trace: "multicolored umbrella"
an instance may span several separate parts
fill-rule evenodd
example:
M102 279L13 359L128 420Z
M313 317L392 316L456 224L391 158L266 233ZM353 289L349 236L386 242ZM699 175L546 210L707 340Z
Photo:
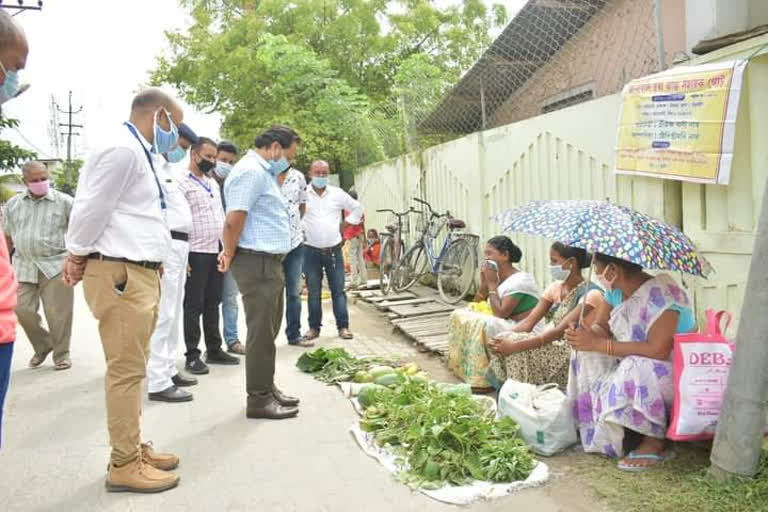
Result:
M649 269L676 271L705 277L713 268L699 253L690 238L675 227L633 209L607 201L587 200L545 200L532 202L525 206L509 210L492 219L501 224L505 232L518 232L537 235L569 245L612 256L635 263Z

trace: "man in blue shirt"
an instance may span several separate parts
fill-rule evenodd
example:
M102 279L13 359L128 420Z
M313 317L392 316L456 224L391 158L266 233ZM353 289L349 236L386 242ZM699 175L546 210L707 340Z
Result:
M257 137L254 143L256 149L247 152L232 170L225 183L224 190L227 213L223 234L223 249L219 257L219 271L226 272L230 267L243 299L247 326L246 345L246 360L247 418L283 419L298 415L298 399L284 395L274 384L276 347L275 342L282 321L284 279L282 261L291 248L291 237L288 207L275 177L287 170L301 140L294 131L286 127L273 127Z

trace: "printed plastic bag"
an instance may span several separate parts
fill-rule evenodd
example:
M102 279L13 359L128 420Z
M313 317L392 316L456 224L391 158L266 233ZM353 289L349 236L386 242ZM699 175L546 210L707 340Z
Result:
M726 339L720 327L723 317L727 320L725 332L731 321L731 315L724 311L716 312L710 309L706 311L707 325L702 333L690 333L674 335L674 401L671 422L666 436L672 440L685 441L711 439L714 435L722 404L733 356L733 343Z
M519 425L522 437L533 450L542 455L552 455L564 450L577 442L577 434L571 410L566 396L554 383L537 386L509 379L504 384L499 392L499 417L512 417Z

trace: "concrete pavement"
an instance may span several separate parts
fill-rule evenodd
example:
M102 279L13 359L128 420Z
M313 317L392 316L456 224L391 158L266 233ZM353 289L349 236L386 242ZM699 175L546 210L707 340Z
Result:
M54 372L50 358L42 368L27 369L32 350L21 329L16 343L10 392L7 400L0 463L0 511L162 511L166 512L219 511L435 511L449 508L403 486L358 448L347 430L357 416L341 393L298 371L293 364L302 350L287 346L283 335L279 338L277 382L287 392L301 397L302 403L299 418L281 421L249 420L245 418L244 366L212 366L210 375L199 377L200 385L188 389L194 393L195 401L179 404L145 402L143 439L153 441L158 450L169 450L181 455L179 488L158 495L114 494L105 492L104 479L109 450L106 431L103 384L104 361L95 323L77 288L71 371ZM508 510L514 507L535 508L536 512L597 510L596 505L578 482L558 477L550 485L471 507L476 511ZM390 331L388 324L365 305L350 305L351 326L358 336L352 347L357 352L397 353L417 360L438 379L447 374L442 364L435 358L427 359ZM322 344L339 344L328 306ZM244 338L244 320L241 313L241 331Z

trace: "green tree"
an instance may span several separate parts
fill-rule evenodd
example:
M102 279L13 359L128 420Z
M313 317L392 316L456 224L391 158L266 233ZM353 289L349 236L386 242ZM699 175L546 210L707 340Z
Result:
M171 53L160 57L152 77L153 84L172 83L190 104L223 114L225 135L243 143L273 120L292 124L306 139L305 150L314 157L323 157L336 166L357 166L401 152L405 146L397 132L409 126L402 122L402 96L408 80L416 84L420 72L435 89L419 83L418 91L426 95L417 102L431 107L449 85L454 83L490 44L489 30L505 21L507 12L500 5L488 10L481 0L461 0L457 6L441 7L426 0L180 0L191 12L194 22L189 31L168 33Z
M76 191L80 170L84 162L80 159L76 159L69 162L64 161L51 171L53 185L55 189L74 196Z
M0 174L0 204L5 202L15 195L15 193L12 189L7 186L10 184L18 184L22 182L21 177L17 174L13 174L10 173L6 174Z
M0 169L7 171L18 167L27 161L37 158L37 153L24 149L6 140L0 138ZM12 128L16 128L19 124L18 120L2 117L0 115L0 132L5 129Z

